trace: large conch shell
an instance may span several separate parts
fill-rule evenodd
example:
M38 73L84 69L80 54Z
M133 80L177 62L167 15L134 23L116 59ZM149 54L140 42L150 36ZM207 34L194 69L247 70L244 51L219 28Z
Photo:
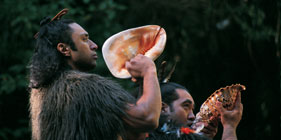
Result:
M143 26L126 30L118 33L114 35L107 39L103 45L102 50L103 56L107 66L113 75L118 78L127 78L131 77L131 76L125 67L125 62L136 56L138 54L142 54L154 60L163 52L165 46L166 40L166 33L164 29L157 25L146 25L148 26Z
M201 105L200 112L199 111L196 115L193 128L195 125L195 123L200 122L205 122L210 123L211 116L212 117L216 117L214 118L218 119L220 115L216 107L216 101L218 101L222 102L222 106L227 109L230 110L232 110L234 106L236 99L237 93L242 92L240 91L246 90L246 87L244 85L236 84L235 85L227 86L223 88L221 88L217 90ZM196 132L198 132L204 127L200 127L199 129L197 128Z

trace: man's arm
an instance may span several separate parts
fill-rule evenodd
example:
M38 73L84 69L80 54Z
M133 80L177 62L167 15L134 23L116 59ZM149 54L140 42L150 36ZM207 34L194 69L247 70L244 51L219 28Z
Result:
M128 115L128 117L124 118L125 122L131 127L138 132L145 132L154 129L158 127L158 121L160 116L161 106L161 96L157 74L155 65L153 61L147 57L142 55L137 55L137 56L126 63L126 67L131 75L132 75L132 78L143 78L143 91L142 95L136 103L135 105L129 104L130 108L126 111Z
M217 106L218 110L221 114L221 121L224 128L223 133L222 140L237 140L236 129L242 117L243 107L242 103L241 102L241 92L237 93L236 101L233 110L229 111L222 106L221 102L217 102Z

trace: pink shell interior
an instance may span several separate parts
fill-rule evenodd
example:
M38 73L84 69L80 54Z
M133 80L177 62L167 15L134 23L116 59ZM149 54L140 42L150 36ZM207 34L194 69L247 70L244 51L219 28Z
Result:
M125 67L125 62L129 60L138 54L142 54L154 60L163 52L165 46L166 40L166 33L164 29L157 25L149 25L130 29L118 33L114 35L107 39L103 45L102 50L103 56L107 66L113 75L118 78L127 78L131 77L126 68Z

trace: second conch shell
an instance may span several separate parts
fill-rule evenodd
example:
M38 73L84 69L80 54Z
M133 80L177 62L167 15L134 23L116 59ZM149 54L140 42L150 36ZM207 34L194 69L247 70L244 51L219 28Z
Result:
M165 46L166 40L166 33L164 29L157 25L146 25L148 26L143 26L126 30L118 33L114 35L107 39L103 45L102 50L103 56L107 66L113 75L118 78L127 78L131 77L131 76L125 67L125 63L134 57L138 54L142 54L154 60L163 52Z
M217 90L201 105L200 110L196 115L195 122L194 120L194 124L198 122L205 122L209 123L211 118L212 117L218 119L218 118L220 115L216 107L216 103L217 101L221 102L223 107L229 110L232 110L234 106L236 99L237 93L242 92L240 91L246 90L246 87L244 85L238 84L234 84L236 85L227 86L223 88L221 88ZM200 131L197 127L196 133L197 132ZM199 128L202 129L203 129L203 127Z

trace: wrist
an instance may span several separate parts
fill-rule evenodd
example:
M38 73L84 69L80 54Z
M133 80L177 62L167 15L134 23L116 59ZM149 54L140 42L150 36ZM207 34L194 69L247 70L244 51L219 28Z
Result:
M143 76L144 77L157 76L156 68L154 67L151 67L147 68L147 69Z
M222 139L223 140L237 140L236 129L237 128L230 125L226 125L228 126L224 126L223 134Z
M225 128L223 129L228 130L235 130L235 132L237 127L229 124L226 124L222 126Z

